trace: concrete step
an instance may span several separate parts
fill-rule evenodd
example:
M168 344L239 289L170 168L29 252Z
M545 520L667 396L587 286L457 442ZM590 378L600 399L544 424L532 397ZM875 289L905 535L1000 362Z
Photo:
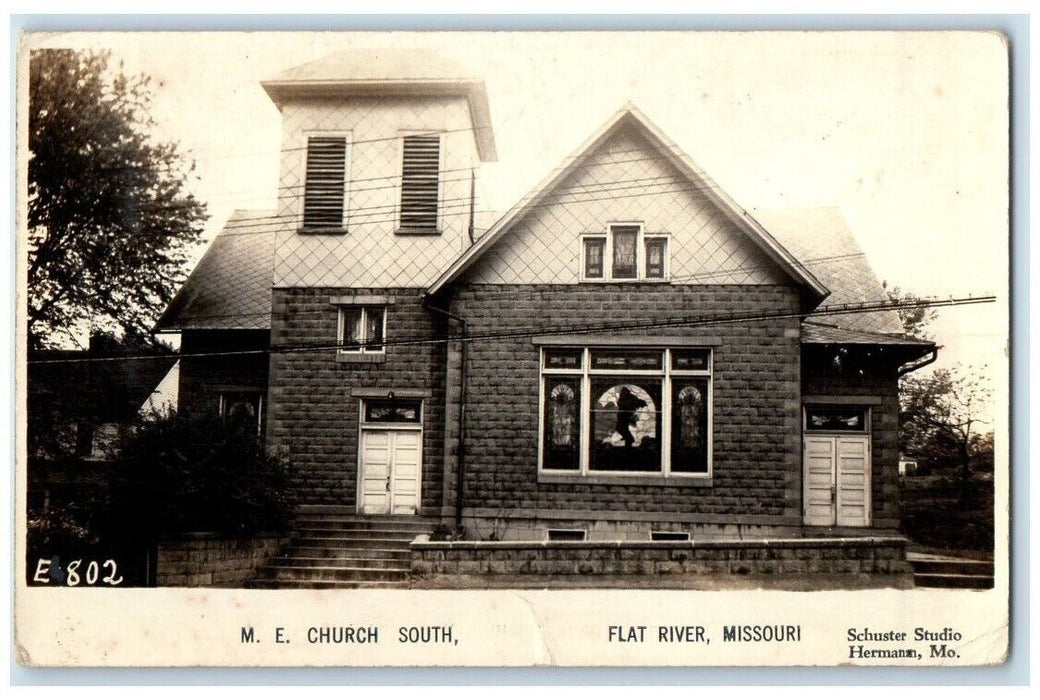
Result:
M248 582L247 587L254 589L360 589L364 588L379 589L401 589L410 587L410 581L325 581L291 580L254 579Z
M389 530L413 533L431 533L436 524L408 520L374 519L365 519L334 517L327 518L306 516L296 518L293 525L297 528L341 529L360 530Z
M396 570L350 567L328 566L288 566L279 565L261 567L261 578L280 581L355 581L366 582L407 581L410 575L410 570Z
M972 560L949 560L943 559L921 560L907 559L913 568L915 573L926 574L956 574L986 576L992 577L994 572L994 565L992 561Z
M436 517L404 514L359 514L354 506L337 506L303 505L296 508L296 517L314 517L353 518L370 520L383 519L389 519L403 521L421 522L435 524L440 522L440 518Z
M295 537L318 538L350 538L398 540L409 543L425 531L419 530L415 531L398 529L339 527L327 527L308 524L306 525L297 524L293 530Z
M994 585L993 576L943 573L925 573L923 574L914 574L914 587L961 589L992 589Z
M331 549L376 549L388 551L409 551L410 540L399 540L383 538L369 538L329 537L293 537L289 544L290 547L319 547Z
M319 558L336 560L356 558L361 559L396 561L409 561L412 553L406 548L390 549L332 546L317 544L315 545L307 545L291 546L282 552L286 556L309 558Z
M397 557L355 556L359 550L346 550L346 556L304 556L297 552L289 552L271 560L268 566L286 566L290 567L309 566L336 566L360 568L409 571L410 567L410 559L406 557Z
M347 549L365 549L395 551L409 551L410 539L356 537L324 536L315 537L302 536L291 538L290 547L313 547Z

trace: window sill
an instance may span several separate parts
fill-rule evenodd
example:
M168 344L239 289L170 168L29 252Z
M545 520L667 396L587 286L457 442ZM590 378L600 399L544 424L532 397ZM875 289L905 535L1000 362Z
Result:
M666 278L625 278L619 279L613 278L609 279L597 278L580 278L578 283L585 284L633 284L637 283L650 284L670 284L672 279Z
M713 480L710 475L698 475L680 476L674 475L667 477L659 475L634 476L629 474L621 475L590 474L588 475L538 472L538 483L555 484L639 486L698 487L711 488Z
M438 236L442 235L442 231L438 228L399 228L395 230L395 235L402 236Z
M346 235L348 232L346 228L340 227L301 227L297 229L298 234L305 235Z
M377 364L385 362L385 353L364 353L337 351L336 361L340 363L363 364Z

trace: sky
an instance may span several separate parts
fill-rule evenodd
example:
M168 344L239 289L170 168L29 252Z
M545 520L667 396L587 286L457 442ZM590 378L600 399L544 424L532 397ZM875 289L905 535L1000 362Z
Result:
M486 81L499 159L482 167L478 182L479 209L506 211L625 103L635 104L747 210L839 206L880 280L924 296L999 295L1000 303L940 310L931 332L942 348L937 366L990 365L985 374L999 379L1006 370L1008 258L1008 138L1007 51L998 35L990 33L753 33L639 32L631 33L366 33L63 34L35 38L33 45L108 48L127 70L152 75L157 136L177 141L197 162L195 190L212 215L206 238L213 237L233 209L275 207L281 117L258 83L285 69L349 48L434 48Z

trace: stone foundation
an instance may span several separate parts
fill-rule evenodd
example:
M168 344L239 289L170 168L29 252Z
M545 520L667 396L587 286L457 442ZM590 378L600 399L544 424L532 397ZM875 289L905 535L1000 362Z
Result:
M666 515L649 516L643 520L635 520L629 512L623 519L547 517L464 517L463 522L467 537L477 540L518 541L543 541L548 539L548 531L552 529L585 531L587 542L612 541L650 541L652 533L687 534L691 540L703 541L756 539L795 538L802 536L802 525L717 522L693 522L686 520L667 519Z
M288 541L286 537L272 536L249 539L237 539L207 533L185 535L177 540L160 541L157 548L156 565L156 585L160 587L242 587L268 558L274 556Z
M547 542L432 542L420 538L412 544L413 587L483 587L541 585L564 587L571 585L625 587L626 580L639 581L639 587L653 587L656 581L663 587L707 587L704 582L745 579L769 586L811 589L872 586L911 587L913 573L905 558L906 540L900 537L860 537L856 538L813 538L671 542L625 541Z

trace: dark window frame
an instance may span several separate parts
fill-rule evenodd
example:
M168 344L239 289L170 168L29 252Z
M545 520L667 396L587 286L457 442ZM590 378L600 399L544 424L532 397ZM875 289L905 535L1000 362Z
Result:
M341 357L360 356L384 356L386 351L387 304L339 304L337 310L337 347L338 353ZM358 312L361 334L356 347L348 347L348 333L347 315L353 312ZM380 314L381 321L378 345L368 335L369 327L369 317L375 313Z
M539 389L539 474L585 478L674 478L678 480L710 479L713 473L714 385L714 353L711 348L695 347L614 347L605 345L584 347L542 346L541 351ZM594 402L600 397L594 395L593 384L601 384L605 378L650 382L659 388L649 394L658 404L654 407L656 418L655 432L660 466L655 470L630 470L597 468L593 462L595 417L592 411ZM563 468L554 466L550 453L548 395L553 381L567 378L580 388L581 404L578 414L580 443L577 470L569 465ZM682 424L676 411L673 394L677 386L699 382L702 398L700 434L703 439L702 458L693 464L678 461L680 454L674 443ZM642 369L595 368L591 359L595 352L621 354L627 352L632 354L659 353L662 359L656 368ZM677 369L673 357L683 354L706 357L706 368ZM578 366L552 366L548 360L553 354L564 356L581 351L581 360Z

